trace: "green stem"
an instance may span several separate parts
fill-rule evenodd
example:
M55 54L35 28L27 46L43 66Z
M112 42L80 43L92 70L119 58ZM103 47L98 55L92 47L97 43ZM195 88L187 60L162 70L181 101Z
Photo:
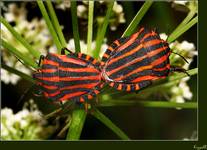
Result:
M77 6L76 1L71 1L71 8L72 22L73 33L75 46L75 51L77 52L81 52L80 45L79 31L78 26L77 11Z
M1 67L6 70L17 75L26 80L30 82L34 83L36 82L32 79L34 78L32 78L28 75L15 69L4 64L1 64Z
M179 29L180 28L181 28L187 24L193 17L195 15L195 11L193 11L191 10L185 18L176 28L171 34L170 36L177 32Z
M2 46L7 49L7 50L13 54L19 59L23 60L24 64L28 66L29 67L37 68L37 64L34 64L36 63L32 61L32 57L31 59L30 57L23 54L18 50L10 44L4 40L2 38L1 43L2 41Z
M85 110L79 109L78 110L74 110L72 114L72 121L70 123L70 127L67 134L67 140L78 140L80 137L82 130L86 117L87 114L86 114Z
M107 117L97 109L95 108L94 107L94 112L91 114L95 117L109 128L119 137L123 140L129 140L129 137L118 127Z
M133 33L135 29L140 22L143 17L146 13L150 7L152 5L153 1L146 1L141 8L137 13L136 15L131 22L123 34L122 37L124 37L128 36Z
M48 8L52 23L56 31L62 46L62 47L66 47L66 45L67 45L63 34L61 28L57 17L51 1L50 0L46 0L46 3Z
M22 43L22 44L29 52L30 53L36 58L39 58L40 54L40 52L36 50L22 37L9 23L2 17L0 17L0 20L6 27L15 38L21 43Z
M99 34L96 36L98 36L96 42L96 48L94 52L93 53L94 58L98 58L99 56L99 52L100 54L101 47L106 31L107 27L109 23L109 21L111 14L114 3L114 0L108 4L108 7L105 18L104 19L102 27Z
M91 46L93 33L93 19L94 5L94 1L89 1L89 5L88 18L88 26L87 41L87 51L88 55L91 50Z
M198 22L198 16L197 16L190 21L190 22L178 29L177 28L177 32L176 32L172 34L171 34L167 41L170 43L177 39L178 37L188 30L194 25Z
M112 100L104 101L100 101L99 105L97 106L104 107L123 106L128 106L141 105L145 107L150 107L167 108L175 108L192 109L197 109L197 104L198 106L197 102L193 102L179 103L172 102L158 101L146 101L132 100L134 101L130 100L119 100L115 99L117 100L110 99Z
M38 5L43 16L45 20L49 30L52 36L58 50L58 54L59 53L61 52L61 48L62 48L61 44L55 30L51 22L45 7L44 4L42 0L37 0Z

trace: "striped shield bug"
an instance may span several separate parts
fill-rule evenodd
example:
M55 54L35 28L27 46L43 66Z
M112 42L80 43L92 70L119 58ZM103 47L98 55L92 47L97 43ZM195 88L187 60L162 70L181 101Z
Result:
M128 37L124 37L114 41L107 49L102 58L101 66L102 68L102 78L112 87L116 88L117 90L132 91L136 91L152 84L152 81L157 79L166 78L170 73L175 71L188 73L185 70L179 67L170 65L169 57L172 52L169 47L168 43L160 38L157 32L153 30L149 30L145 28L142 28L137 32Z
M71 100L77 102L85 102L89 99L91 99L97 94L98 94L102 86L101 80L101 76L100 63L95 59L89 56L81 53L74 53L68 50L71 54L65 55L65 48L61 50L61 55L52 53L48 53L46 57L42 56L40 57L39 66L41 65L40 69L37 70L33 75L34 78L37 79L37 83L41 88L43 92L44 96L52 101L56 101L63 102L61 101Z

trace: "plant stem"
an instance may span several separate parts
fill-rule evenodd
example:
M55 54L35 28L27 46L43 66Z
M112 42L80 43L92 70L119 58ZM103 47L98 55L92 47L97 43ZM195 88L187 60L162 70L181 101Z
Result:
M183 26L178 29L177 28L177 32L173 32L173 34L171 34L167 41L170 43L177 39L178 37L188 30L194 25L198 22L198 16L197 16L190 21L190 22Z
M2 67L3 68L8 71L17 75L26 80L30 82L34 83L36 82L32 79L34 78L32 78L28 75L13 68L6 65L2 63L1 65Z
M9 23L2 17L0 17L0 20L6 27L15 38L21 43L22 43L22 44L29 52L30 53L36 58L39 58L40 54L40 52L36 50L22 37Z
M85 110L79 109L78 110L74 110L72 114L72 121L70 123L70 127L67 134L67 140L78 140L80 137L84 123L86 118L86 114Z
M77 8L76 1L71 1L71 8L72 22L73 33L75 46L75 51L77 52L81 52L80 43L79 32L78 25L77 12Z
M66 43L64 36L62 32L62 30L60 26L59 22L54 9L51 1L50 0L46 0L46 3L48 8L52 23L56 31L62 46L62 47L66 47L67 44Z
M109 21L111 14L114 3L114 0L108 4L108 7L105 18L104 19L102 27L99 34L96 36L98 36L96 42L96 48L94 52L93 53L94 58L98 58L99 56L100 51L101 47L106 31L107 27L109 23Z
M19 59L23 60L26 66L27 65L29 67L37 68L37 64L36 64L31 60L33 59L28 56L26 56L23 54L18 50L10 44L2 39L1 42L2 42L2 46L7 49L7 50L13 54Z
M42 0L37 0L38 5L43 16L45 20L49 30L52 36L58 50L59 55L61 51L61 49L62 47L58 37L54 28L51 22L45 7Z
M196 12L191 10L185 18L176 28L171 34L169 37L177 32L179 29L180 28L184 26L192 19L195 14L195 13Z
M129 137L118 127L107 117L97 109L95 108L94 107L94 112L91 114L95 117L109 128L119 137L123 140L129 140Z
M88 55L91 50L91 46L93 33L93 19L94 5L94 1L89 1L89 5L88 18L88 26L87 41L87 51Z
M153 1L146 1L141 8L137 13L136 15L131 22L123 34L122 37L124 37L128 36L133 33L135 29L140 22L143 17L146 13L150 7L152 5Z
M197 102L193 102L179 103L172 102L160 101L142 101L136 100L138 101L134 100L133 101L131 100L119 100L115 99L117 100L110 99L112 100L104 101L100 101L99 105L97 106L103 107L107 107L120 106L124 106L141 105L146 107L150 107L165 108L175 108L192 109L197 109L197 104L198 106Z

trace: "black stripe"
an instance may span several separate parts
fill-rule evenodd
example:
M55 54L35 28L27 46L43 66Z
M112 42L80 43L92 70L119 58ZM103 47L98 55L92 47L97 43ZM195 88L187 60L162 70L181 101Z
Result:
M35 78L37 78L40 77L38 78L43 77L51 77L58 76L58 72L49 73L41 72L43 73L38 73L34 74Z
M153 67L154 68L158 69L156 68L162 68L166 67L169 63L169 59L166 59L166 60L159 64Z
M72 81L62 81L59 83L59 87L62 88L63 87L77 85L81 85L93 83L98 83L101 81L99 80L76 80Z
M100 74L97 72L72 72L59 70L59 76L62 77L79 77L92 76L96 76Z
M66 62L61 62L59 63L60 67L71 68L84 68L88 65L87 64L81 65L83 64L77 64L70 62L72 63Z
M48 53L45 59L53 61L58 63L62 61L62 60L58 58L58 57L53 55L49 53Z
M57 66L48 64L43 64L41 68L44 69L57 69Z
M152 84L152 81L150 80L144 80L146 81L142 81L138 83L138 84L140 88L140 89L148 86Z
M122 44L126 43L130 38L131 37L121 37L123 38L118 39L119 43Z
M116 58L123 55L133 49L140 45L140 42L136 41L134 42L130 45L124 49L115 53L113 53L115 54L111 57Z
M52 81L41 80L39 81L46 85L53 86L57 86L61 88L63 87L75 85L87 84L92 83L97 83L101 81L97 80L81 80L67 81L62 81L60 82Z
M62 90L59 92L63 92L63 93L67 91L69 92L67 93L71 93L76 92L80 90L81 91L86 90L90 91L92 89L90 88L75 88L73 89L68 89ZM49 94L55 93L59 90L56 89L56 90L45 89L44 87L44 91Z
M139 33L138 37L136 38L138 41L142 40L142 39L147 33L151 33L151 30L150 30L146 28L145 27L143 31Z
M170 70L168 69L161 71L154 71L153 69L153 75L160 77L164 76L168 76L170 72Z
M131 81L137 78L148 75L152 75L152 70L151 69L149 70L144 70L140 72L135 73L123 79L123 82L126 83L131 83Z
M111 51L107 49L104 54L110 55Z
M121 76L124 76L134 70L140 67L150 65L153 59L154 60L155 60L165 55L166 55L166 51L163 51L154 56L149 58L148 57L144 59L143 60L133 64L127 67L123 68L120 70L110 75L110 76L108 77L112 79L117 78ZM128 60L130 61L125 61L125 63L127 63L132 60Z
M143 39L145 40L141 42L149 42L149 41L157 39L160 40L160 39L159 35L151 35L145 39ZM142 40L142 39L141 38L141 40Z
M108 65L106 70L107 72L119 67L127 63L129 63L135 59L136 59L143 56L147 54L147 52L155 50L162 47L162 45L161 44L158 44L154 45L149 48L142 48L138 51L134 53L133 54L123 58L109 65ZM158 58L156 57L151 57L150 60L151 63L153 61ZM168 49L163 50L162 52L164 51L166 55L168 53Z
M82 89L79 88L75 89L69 90L64 90L60 92L60 94L55 95L57 96L50 96L50 98L57 99L59 99L63 97L67 94L69 94L79 92L86 92L87 93L91 91L91 89L89 89L81 88ZM80 98L80 95L79 96Z

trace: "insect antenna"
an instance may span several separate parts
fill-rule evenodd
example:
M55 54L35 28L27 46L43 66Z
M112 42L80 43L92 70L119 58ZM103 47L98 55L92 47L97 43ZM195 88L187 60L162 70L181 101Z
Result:
M186 59L185 57L178 53L171 51L171 53L173 53L181 57L185 62L189 64L189 63Z

